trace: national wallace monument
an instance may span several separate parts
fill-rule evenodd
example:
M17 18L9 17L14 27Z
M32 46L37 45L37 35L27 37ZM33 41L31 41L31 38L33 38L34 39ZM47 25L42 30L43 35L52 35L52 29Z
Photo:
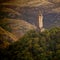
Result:
M60 26L60 1L59 0L55 1L57 0L0 0L0 39L2 40L3 39L7 39L8 40L9 39L15 41L16 41L26 33L27 31L32 30L34 29L38 31L38 30L42 32L46 29L52 28L50 27L53 26L53 27L56 26Z

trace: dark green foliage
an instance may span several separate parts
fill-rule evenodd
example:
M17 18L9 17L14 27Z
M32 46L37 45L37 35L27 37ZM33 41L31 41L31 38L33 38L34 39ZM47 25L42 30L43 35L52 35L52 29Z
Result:
M33 30L32 30L28 32L26 32L28 33L24 35L23 38L22 38L18 41L12 44L8 47L7 48L2 50L0 49L1 50L0 53L1 53L0 60L60 60L60 28L52 28L54 29L47 30L43 32L37 32Z

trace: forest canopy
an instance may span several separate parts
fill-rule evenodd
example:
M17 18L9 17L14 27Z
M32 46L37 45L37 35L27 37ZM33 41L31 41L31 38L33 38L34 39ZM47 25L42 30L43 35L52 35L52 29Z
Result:
M0 60L60 60L60 28L52 28L52 29L44 31L45 32L38 32L34 30L32 30L28 32L20 39L16 42L12 43L8 46L4 48L3 45L4 47L4 44L8 45L7 41L1 41L0 44L1 42L0 47ZM1 48L2 46L3 48Z

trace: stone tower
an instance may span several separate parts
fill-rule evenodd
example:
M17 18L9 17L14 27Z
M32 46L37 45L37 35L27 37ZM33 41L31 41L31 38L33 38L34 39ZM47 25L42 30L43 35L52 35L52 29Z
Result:
M38 19L38 28L41 32L44 31L43 24L43 17L42 13L39 12Z
M39 16L39 22L38 20L39 24L39 28L42 29L43 27L43 18L42 14L40 15Z

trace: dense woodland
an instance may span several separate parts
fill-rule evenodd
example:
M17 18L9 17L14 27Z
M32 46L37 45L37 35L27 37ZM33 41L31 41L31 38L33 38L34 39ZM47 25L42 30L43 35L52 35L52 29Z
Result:
M60 28L56 27L57 28L53 28L49 30L45 30L44 32L38 32L34 30L29 31L20 39L16 42L10 43L5 40L0 40L0 60L60 60Z

